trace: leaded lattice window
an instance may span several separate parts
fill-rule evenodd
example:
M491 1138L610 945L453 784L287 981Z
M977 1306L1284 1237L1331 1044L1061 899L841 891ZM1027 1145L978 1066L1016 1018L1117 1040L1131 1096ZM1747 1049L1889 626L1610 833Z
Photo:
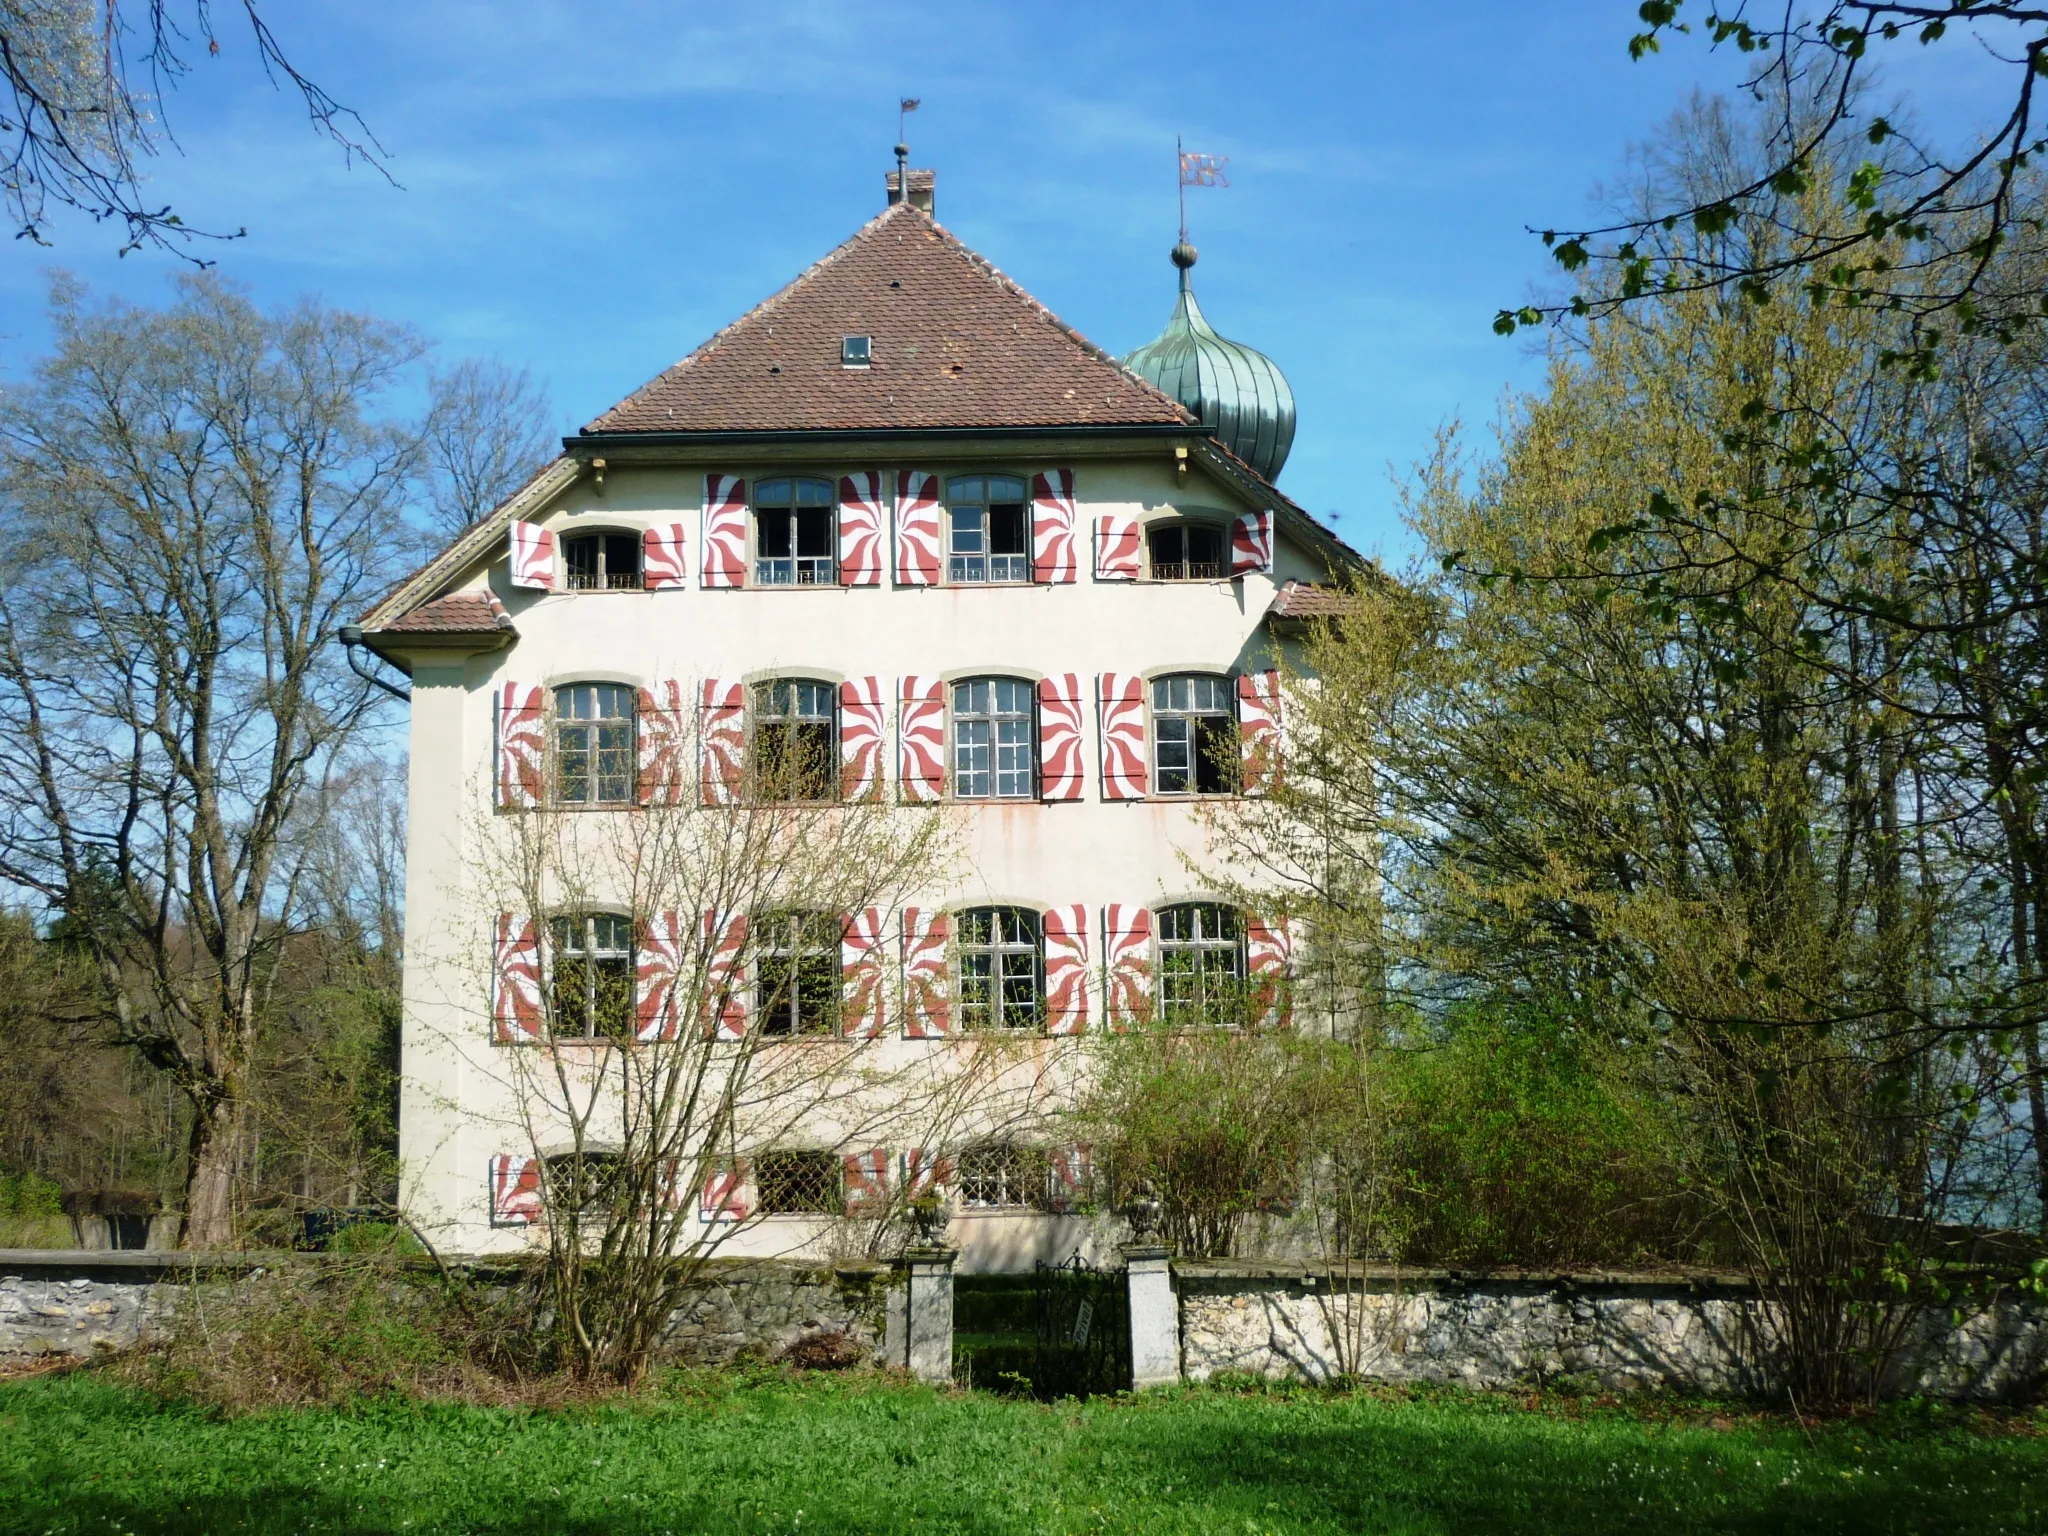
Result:
M754 1161L759 1210L764 1214L843 1214L844 1208L841 1158L827 1150L783 1150L763 1153Z

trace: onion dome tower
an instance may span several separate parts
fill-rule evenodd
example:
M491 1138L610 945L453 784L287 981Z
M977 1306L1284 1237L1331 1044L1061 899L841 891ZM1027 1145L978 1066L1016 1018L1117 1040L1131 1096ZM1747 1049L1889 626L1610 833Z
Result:
M1175 309L1160 336L1125 357L1124 365L1195 413L1215 438L1270 481L1277 477L1289 453L1297 424L1294 398L1284 375L1272 360L1255 349L1221 337L1204 318L1192 290L1190 273L1198 258L1195 248L1184 238L1172 248L1171 259L1179 274L1179 294Z

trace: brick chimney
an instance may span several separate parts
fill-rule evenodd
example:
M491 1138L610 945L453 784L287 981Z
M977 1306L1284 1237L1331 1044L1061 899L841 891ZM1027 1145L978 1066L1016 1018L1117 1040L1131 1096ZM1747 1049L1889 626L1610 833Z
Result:
M934 214L935 174L934 169L908 169L909 199L914 207L928 214ZM893 205L902 200L898 171L890 170L885 177L888 204Z

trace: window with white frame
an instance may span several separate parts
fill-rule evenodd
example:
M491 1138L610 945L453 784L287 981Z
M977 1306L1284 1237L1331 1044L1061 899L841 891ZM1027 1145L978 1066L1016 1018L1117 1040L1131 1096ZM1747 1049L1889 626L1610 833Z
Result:
M985 907L958 912L953 922L957 1009L961 1026L968 1030L1032 1029L1042 1022L1043 974L1040 920L1037 913L1017 907Z
M822 802L838 799L834 688L829 682L803 679L776 679L755 684L751 767L757 799L764 802Z
M765 1036L830 1036L837 1031L840 984L840 927L831 914L796 911L765 913L754 920L752 948L761 1031Z
M627 686L608 683L585 683L560 686L554 691L555 801L561 805L629 804L633 800L635 787L635 691Z
M953 684L954 797L962 799L1030 799L1035 793L1035 709L1033 684L1012 678L978 678Z
M760 480L755 487L756 554L755 579L758 586L831 585L835 582L835 496L832 482L822 479L798 477Z
M1216 903L1188 903L1162 908L1157 915L1156 994L1160 1017L1169 1024L1234 1024L1242 1021L1245 999L1243 922L1236 908Z
M1215 524L1173 522L1152 526L1147 537L1151 579L1163 581L1196 581L1219 580L1226 575L1227 540L1224 529Z
M1010 475L963 476L947 481L949 581L961 583L1028 582L1032 579L1029 506L1024 480Z
M633 925L628 917L610 913L587 912L558 915L550 923L549 975L552 1023L555 1036L565 1038L630 1038L635 1020Z
M1182 674L1158 678L1152 683L1153 791L1162 795L1235 793L1239 790L1240 756L1233 686L1230 678L1203 674Z
M573 591L638 590L643 586L641 563L642 541L641 535L615 532L598 532L569 537L562 541L568 588Z
M957 1157L955 1180L957 1196L962 1207L970 1209L1043 1208L1048 1202L1050 1163L1044 1150L1005 1142L991 1142L967 1147Z

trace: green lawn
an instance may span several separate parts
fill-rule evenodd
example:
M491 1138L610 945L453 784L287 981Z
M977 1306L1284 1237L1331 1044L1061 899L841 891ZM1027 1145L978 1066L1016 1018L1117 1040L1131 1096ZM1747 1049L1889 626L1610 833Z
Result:
M1555 1403L1533 1409L1488 1396L1186 1391L1052 1407L982 1394L942 1394L860 1378L687 1378L658 1397L554 1413L378 1403L352 1411L267 1412L230 1420L161 1402L84 1373L0 1385L0 1530L11 1532L567 1532L630 1536L661 1532L1562 1532L1578 1536L1609 1532L2039 1532L2048 1528L2048 1415L1987 1422L1930 1411L1816 1428L1812 1444L1795 1425L1709 1417L1707 1410L1635 1415Z

